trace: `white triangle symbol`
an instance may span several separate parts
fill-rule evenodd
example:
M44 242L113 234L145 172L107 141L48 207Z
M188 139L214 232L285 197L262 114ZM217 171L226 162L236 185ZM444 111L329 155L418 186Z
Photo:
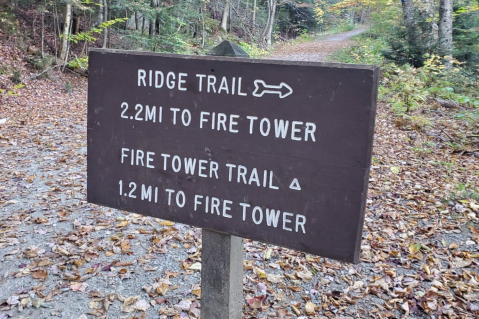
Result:
M297 178L294 178L289 187L290 189L297 190L301 190L301 188L299 182Z

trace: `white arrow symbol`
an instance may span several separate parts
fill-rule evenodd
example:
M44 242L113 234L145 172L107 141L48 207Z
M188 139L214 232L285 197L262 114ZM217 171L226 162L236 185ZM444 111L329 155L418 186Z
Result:
M255 80L254 82L255 88L254 92L251 94L256 97L261 97L266 93L274 94L278 94L280 98L284 98L292 94L293 92L292 88L290 86L283 82L280 83L280 85L268 85L262 80Z

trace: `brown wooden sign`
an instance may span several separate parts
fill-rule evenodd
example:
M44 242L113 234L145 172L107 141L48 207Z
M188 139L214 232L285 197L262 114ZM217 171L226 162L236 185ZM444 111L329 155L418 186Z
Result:
M377 67L230 58L185 56L123 51L92 50L89 60L88 130L88 202L197 226L246 238L262 241L348 262L358 262L371 156L377 93L378 71Z

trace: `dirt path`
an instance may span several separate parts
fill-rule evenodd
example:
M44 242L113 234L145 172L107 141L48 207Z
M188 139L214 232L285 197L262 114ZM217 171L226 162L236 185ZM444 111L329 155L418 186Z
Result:
M296 45L288 45L283 47L268 57L274 59L300 61L308 61L325 62L328 56L332 53L353 43L351 39L352 37L357 35L366 30L364 29L357 29L351 31L319 38L312 42L308 42Z

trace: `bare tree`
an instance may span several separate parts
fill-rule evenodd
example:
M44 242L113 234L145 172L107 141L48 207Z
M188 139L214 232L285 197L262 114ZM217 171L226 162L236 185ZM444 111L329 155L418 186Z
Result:
M221 23L220 27L226 32L227 32L227 25L230 9L230 0L225 0L225 4L222 17Z
M107 1L105 0L99 0L98 11L96 23L96 25L100 25L102 24L104 20L103 15L104 8L103 7L103 1Z
M262 38L265 39L266 43L267 46L271 46L272 42L272 35L273 27L275 19L275 13L277 4L277 0L267 0L267 10L268 14L266 24L264 29L263 30L262 34Z
M153 38L156 32L155 30L156 26L156 14L155 16L156 10L156 2L155 0L151 0L150 4L153 11L154 12L151 18L150 17L149 34L150 38Z
M67 55L69 39L70 28L72 12L72 7L71 3L68 2L66 3L65 16L63 34L60 56L61 60L65 61Z
M106 23L108 20L108 0L103 0L103 21ZM110 28L106 27L104 28L103 41L102 48L107 48L108 37L109 29Z
M413 55L413 60L415 60L422 57L422 45L420 40L417 22L415 18L415 8L413 0L403 0L402 3L404 22L406 29L407 36L407 40Z
M427 48L432 48L435 43L434 32L434 28L435 22L434 24L435 8L435 0L421 0L418 14L419 14L420 19L422 27L422 31L423 41Z
M256 12L257 0L253 0L252 15L252 27L254 33L254 29L256 22Z
M41 57L44 58L44 36L45 30L44 24L45 17L44 19L45 13L45 8L43 7L40 8L41 12Z
M445 66L448 70L452 68L452 63L451 61L453 48L452 27L452 22L453 0L440 0L439 17L439 51L442 56L447 57L444 62Z

